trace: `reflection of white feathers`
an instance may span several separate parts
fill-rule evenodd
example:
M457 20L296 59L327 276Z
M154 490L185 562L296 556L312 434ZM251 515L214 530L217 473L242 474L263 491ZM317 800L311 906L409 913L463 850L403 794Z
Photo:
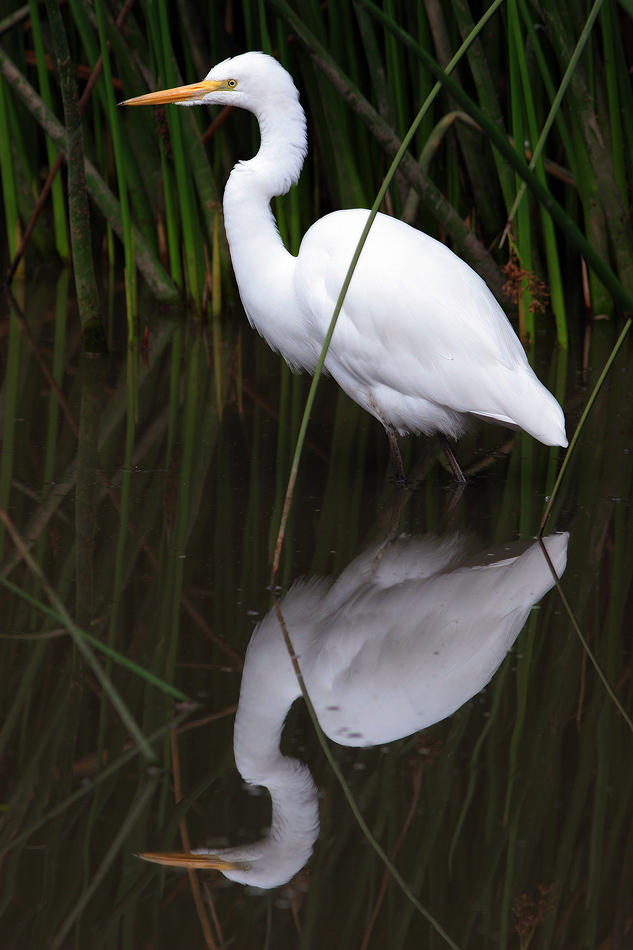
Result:
M445 718L486 685L520 631L533 604L552 586L552 576L537 542L517 556L514 544L488 558L481 554L475 563L464 563L463 544L454 536L442 540L407 538L367 552L355 559L334 584L327 581L298 582L280 604L322 730L334 741L350 746L375 745L403 737ZM255 630L247 652L235 729L235 747L237 766L248 782L260 782L264 765L250 736L254 722L261 721L262 711L276 734L291 703L300 693L275 615L272 610ZM565 567L567 534L547 538L547 549L559 574Z
M346 746L369 746L402 738L450 715L488 683L526 621L530 609L553 585L552 574L538 542L513 544L468 560L460 538L403 538L367 551L354 560L334 583L326 579L296 582L280 604L317 717L326 735ZM307 767L279 752L281 734L289 708L301 692L273 609L256 627L247 651L235 724L234 743L236 764L246 782L268 788L272 801L272 823L269 835L247 847L196 852L198 867L216 858L249 865L222 869L228 878L268 888L287 881L307 861L318 832L317 792ZM558 577L565 570L568 534L554 534L544 541Z

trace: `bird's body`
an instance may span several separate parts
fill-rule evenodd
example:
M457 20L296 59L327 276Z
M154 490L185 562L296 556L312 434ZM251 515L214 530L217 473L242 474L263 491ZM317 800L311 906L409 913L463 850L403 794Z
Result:
M325 363L326 370L355 401L381 421L388 432L460 435L472 416L523 429L547 445L567 445L563 412L555 399L538 380L504 312L480 277L442 243L392 217L380 214L375 219L340 312ZM233 105L255 113L260 126L261 144L255 158L239 162L231 172L224 194L225 227L241 299L250 322L293 368L314 372L339 293L369 212L361 209L333 212L308 229L296 258L283 245L270 206L272 197L286 193L299 177L307 149L305 115L291 77L274 59L261 53L246 53L215 66L202 83L128 100L131 105L155 102Z
M380 214L376 219L352 279L324 366L355 402L401 434L440 432L456 438L467 425L469 415L521 427L546 444L560 436L560 407L534 375L521 344L485 283L443 244L396 219ZM304 313L310 314L309 333L318 356L347 267L368 216L365 209L336 212L320 220L308 231L302 243L295 270L295 288ZM335 254L327 251L337 237ZM396 302L393 297L393 287L399 288ZM445 294L450 278L450 300Z

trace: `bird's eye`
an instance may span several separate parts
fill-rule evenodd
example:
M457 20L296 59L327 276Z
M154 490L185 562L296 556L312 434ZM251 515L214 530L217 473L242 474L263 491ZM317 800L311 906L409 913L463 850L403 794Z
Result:
M228 79L226 85L230 88L235 88L237 85L237 80L233 79Z

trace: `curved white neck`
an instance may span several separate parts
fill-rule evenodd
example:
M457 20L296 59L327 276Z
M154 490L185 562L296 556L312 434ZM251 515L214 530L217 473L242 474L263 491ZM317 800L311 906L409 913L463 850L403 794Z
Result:
M224 192L224 222L234 270L243 305L251 323L265 336L270 345L293 363L292 353L284 346L297 330L289 304L294 298L292 287L295 259L284 247L270 205L271 199L288 191L298 180L306 153L306 121L304 112L297 98L288 97L269 104L256 113L262 142L255 158L239 162L232 170Z
M249 256L252 261L253 241L268 240L273 235L277 244L283 247L270 207L272 197L284 194L298 181L306 153L306 117L298 99L287 98L280 104L269 104L255 113L259 126L261 139L259 151L252 159L239 162L232 170L225 189L223 201L226 231L234 263L237 254L239 265L242 246L247 244Z

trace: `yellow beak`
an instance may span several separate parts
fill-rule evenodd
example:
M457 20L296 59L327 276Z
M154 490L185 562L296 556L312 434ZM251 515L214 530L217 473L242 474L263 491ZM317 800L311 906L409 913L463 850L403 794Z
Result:
M243 862L235 862L227 861L213 854L208 855L189 853L168 852L150 853L145 852L136 854L136 856L149 862L156 863L166 866L180 868L189 868L226 871L235 870L247 870L247 864Z
M219 80L204 80L200 82L181 86L165 90L161 90L139 96L123 101L119 105L157 105L184 102L201 99L209 93L217 90L223 84Z

